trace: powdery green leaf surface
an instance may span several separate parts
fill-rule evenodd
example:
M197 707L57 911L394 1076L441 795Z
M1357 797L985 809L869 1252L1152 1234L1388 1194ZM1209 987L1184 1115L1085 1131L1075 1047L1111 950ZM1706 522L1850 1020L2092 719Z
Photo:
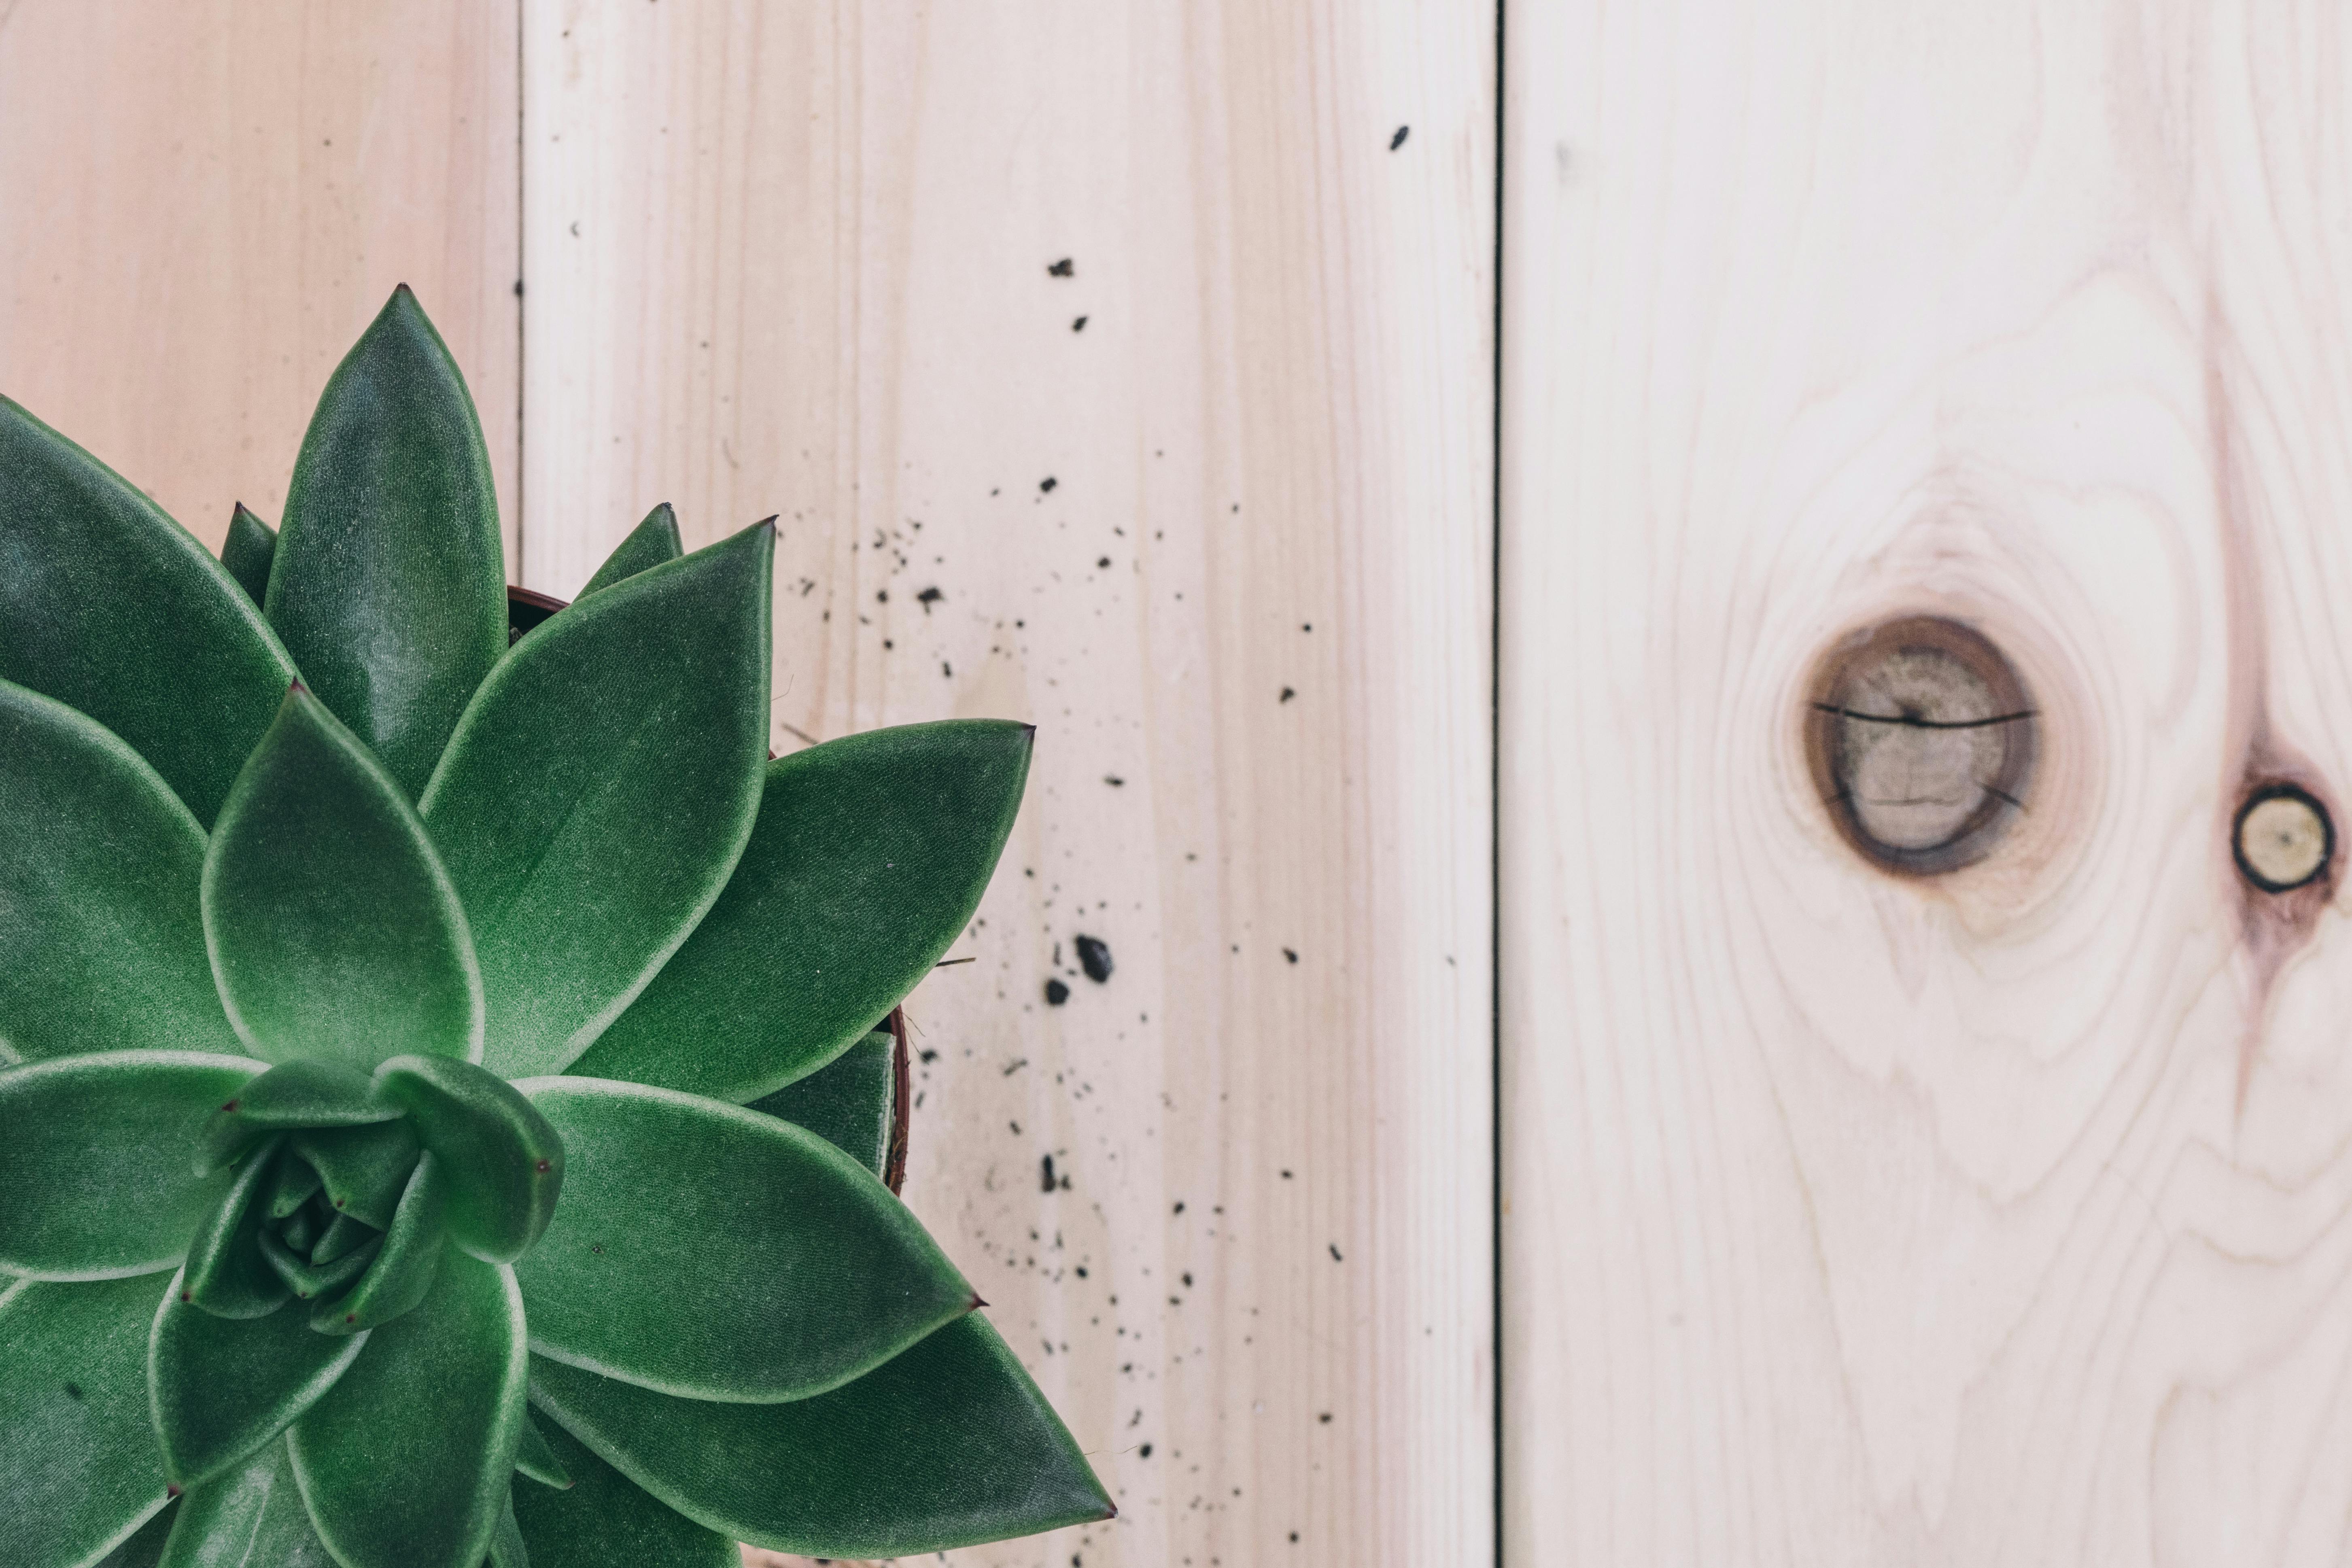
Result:
M311 1252L310 1262L315 1268L327 1267L379 1239L382 1232L348 1214L336 1215Z
M238 1043L220 1005L205 952L198 889L205 850L205 833L162 777L116 735L58 701L0 679L0 1063L124 1048L236 1050Z
M446 1219L449 1185L435 1156L427 1152L415 1166L383 1239L358 1284L343 1297L321 1301L310 1313L310 1328L324 1335L355 1334L373 1329L411 1312L426 1300L438 1277L450 1266Z
M817 1134L855 1159L880 1179L885 1173L894 1112L893 1037L885 1030L872 1032L818 1071L754 1102L748 1108L786 1121Z
M489 1568L530 1568L530 1557L518 1525L510 1494L501 1505L489 1546Z
M517 1471L545 1486L561 1489L570 1488L574 1483L537 1424L526 1415L522 1425L516 1459Z
M183 1300L184 1280L175 1279L155 1312L145 1357L153 1423L169 1479L187 1489L227 1470L277 1436L327 1392L352 1364L370 1337L365 1333L336 1338L312 1332L304 1312L297 1308L244 1320L221 1318Z
M239 502L235 507L221 554L222 564L257 607L264 603L277 542L276 531Z
M508 1492L524 1407L527 1369L522 1302L510 1269L451 1253L444 1258L434 1289L419 1308L376 1331L364 1352L328 1394L295 1425L289 1441L293 1464L316 1529L346 1568L479 1568Z
M329 1296L351 1281L372 1262L378 1249L375 1245L363 1245L322 1263L311 1264L277 1237L266 1234L259 1238L259 1248L269 1266L292 1292L294 1300L305 1302Z
M231 1185L231 1174L195 1175L199 1129L205 1116L263 1068L264 1064L232 1056L158 1051L126 1051L51 1059L0 1072L0 1271L48 1279L90 1279L142 1274L173 1268L185 1255L192 1237Z
M865 1168L813 1133L744 1109L644 1086L561 1077L518 1084L559 1131L572 1158L566 1195L544 1237L516 1267L530 1307L532 1348L542 1355L688 1398L730 1402L805 1399L860 1375L978 1304L970 1287L904 1206Z
M233 1184L194 1235L177 1288L182 1297L212 1314L233 1319L254 1319L274 1310L289 1300L289 1288L265 1260L257 1246L268 1216L268 1198L279 1144L276 1141L252 1152L233 1173Z
M242 1467L187 1493L177 1510L180 1516L160 1568L339 1568L311 1525L289 1459L287 1445L281 1438L253 1453Z
M394 1055L429 1054L478 1059L483 1023L482 984L458 898L414 809L390 774L314 696L295 685L222 808L204 865L201 904L213 969L231 1021L256 1055L278 1063L312 1057L367 1070Z
M763 523L705 550L633 576L555 616L516 646L476 695L420 803L425 819L456 882L472 927L489 1005L484 1064L506 1078L561 1070L616 1016L702 918L732 871L758 807L767 730L772 528Z
M757 824L728 888L687 942L571 1070L587 1076L644 1081L742 1103L758 1098L821 1067L876 1025L947 950L976 910L1018 811L1033 744L1029 726L992 721L952 721L863 732L813 747L770 763Z
M655 507L597 570L577 596L582 598L683 554L681 537L673 507L666 501Z
M22 1279L0 1290L0 1547L11 1562L42 1564L88 1562L126 1539L167 1500L163 1461L149 1419L143 1347L165 1279L152 1277L65 1285Z
M268 1215L273 1219L283 1219L294 1214L322 1185L316 1170L289 1148L281 1148L278 1155L268 1194Z
M548 1428L547 1442L577 1484L562 1492L539 1487L516 1487L513 1503L524 1540L545 1568L740 1568L741 1558L731 1540L676 1512L611 1468L558 1426Z
M410 796L423 788L469 698L507 648L504 566L489 462L475 411L457 367L411 292L403 285L330 378L306 434L290 482L266 600L269 620L322 700L371 747Z
M376 1093L408 1111L425 1144L445 1169L450 1184L447 1226L457 1246L489 1262L509 1262L520 1256L539 1238L555 1212L565 1173L564 1147L553 1128L518 1089L496 1075L467 1063L427 1057L403 1057L383 1063L374 1077Z
M950 1325L856 1383L817 1398L775 1405L719 1404L678 1399L534 1356L531 1368L532 1401L599 1457L662 1501L732 1539L811 1556L889 1558L1003 1539L1110 1517L1116 1510L1058 1419L993 1330L975 1314Z
M294 1133L290 1142L295 1151L320 1173L330 1206L375 1229L388 1227L423 1150L412 1121L405 1118L368 1126L309 1130Z
M13 402L0 396L0 677L59 700L106 726L152 764L202 825L208 825L295 674L294 665L235 579L195 540L137 489Z
M97 1563L94 1568L157 1568L180 1510L174 1506L168 1505L150 1518L130 1537Z
M395 1120L402 1110L376 1100L371 1073L323 1058L284 1062L252 1080L205 1121L202 1138L207 1159L224 1164L250 1142L271 1131L366 1125ZM302 1184L299 1175L289 1174L289 1183Z

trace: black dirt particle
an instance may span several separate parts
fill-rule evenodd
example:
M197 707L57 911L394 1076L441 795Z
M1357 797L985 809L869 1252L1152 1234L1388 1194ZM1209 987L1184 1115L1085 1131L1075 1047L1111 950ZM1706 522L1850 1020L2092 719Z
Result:
M1041 481L1040 489L1042 493L1049 493L1057 488L1057 479L1049 475Z
M1047 1194L1056 1191L1056 1179L1053 1156L1049 1152L1042 1157L1041 1179L1042 1190Z
M1139 1457L1149 1459L1152 1451L1152 1445L1148 1442L1139 1446Z
M1124 781L1122 777L1115 775L1105 775L1104 782L1108 785L1114 787L1123 787Z
M942 591L935 585L922 589L917 595L918 602L924 605L927 615L930 605L942 601L944 597Z
M1097 564L1099 569L1108 569L1112 564L1109 557L1104 556L1098 559Z
M1045 987L1045 996L1049 1005L1059 1006L1066 1002L1070 994L1068 986L1059 978L1051 978L1046 981Z
M1075 332L1083 331L1089 317L1080 315L1074 320L1071 330Z
M1344 1258L1335 1243L1328 1245L1330 1255L1335 1262L1342 1262Z
M1286 703L1293 700L1297 694L1294 688L1285 686L1281 690L1278 702Z
M1075 938L1075 945L1082 969L1089 979L1098 984L1107 982L1113 973L1114 962L1108 942L1088 935L1080 934Z
M1287 962L1295 965L1299 962L1299 955L1295 950L1286 947L1282 951Z
M1399 150L1408 139L1410 129L1409 125L1400 125L1394 132L1389 144L1389 150L1392 152Z
M1333 1418L1331 1412L1318 1413L1318 1424L1330 1424Z
M1049 276L1066 279L1075 275L1074 258L1065 258L1050 265L1048 268Z

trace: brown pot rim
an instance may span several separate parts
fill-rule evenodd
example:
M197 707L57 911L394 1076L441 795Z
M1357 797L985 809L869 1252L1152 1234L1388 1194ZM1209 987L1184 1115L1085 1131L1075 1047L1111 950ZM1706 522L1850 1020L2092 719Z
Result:
M911 1068L908 1036L902 1007L895 1006L880 1026L893 1036L893 1102L892 1121L883 1175L886 1185L894 1195L901 1194L905 1179L911 1124ZM510 610L518 605L538 612L531 625L565 607L569 602L512 584L507 590Z

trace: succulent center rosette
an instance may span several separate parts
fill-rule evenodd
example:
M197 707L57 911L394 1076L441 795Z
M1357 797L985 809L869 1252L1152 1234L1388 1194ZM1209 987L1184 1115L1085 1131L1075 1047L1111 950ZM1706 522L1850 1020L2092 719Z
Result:
M184 1568L234 1563L295 1568L600 1568L734 1565L736 1540L819 1556L901 1556L1107 1517L1108 1498L952 1264L878 1179L895 1089L880 1021L966 926L1010 831L1030 756L1027 726L972 720L880 731L767 759L772 531L762 523L688 554L666 507L628 535L569 609L510 634L489 472L470 402L438 338L404 289L334 374L301 449L280 533L239 510L224 564L97 460L0 398L0 1556L30 1568Z

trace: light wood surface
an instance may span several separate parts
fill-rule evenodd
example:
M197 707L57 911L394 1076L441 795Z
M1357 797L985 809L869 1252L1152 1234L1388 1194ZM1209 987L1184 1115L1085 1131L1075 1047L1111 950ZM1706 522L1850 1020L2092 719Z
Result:
M511 574L516 540L518 329L518 36L514 11L457 0L388 0L358 6L311 0L0 0L0 388L136 483L215 550L240 499L275 525L302 434L325 378L401 280L414 287L469 378L499 487Z
M1440 1563L1492 1557L1489 709L1493 11L1461 5L781 6L533 1L526 37L526 580L567 595L652 503L673 500L692 543L780 512L776 743L948 715L1002 715L1041 726L1026 807L970 939L908 1006L923 1059L908 1199L966 1270L1117 1496L1116 1524L956 1555L969 1564ZM1116 969L1100 985L1079 973L1077 935L1108 940Z
M2352 565L2345 439L2348 33L2326 5L1798 4L1512 5L1507 23L1501 767L1507 1561L1519 1564L2323 1564L2352 1554L2352 1059L2347 1056L2347 933L2330 885L2276 899L2252 892L2231 862L2231 821L2252 784L2297 779L2337 816L2352 762ZM1912 612L1961 617L2002 647L2035 699L2042 747L2025 814L1979 864L1910 880L1866 866L1832 826L1803 753L1809 673L1843 634Z

